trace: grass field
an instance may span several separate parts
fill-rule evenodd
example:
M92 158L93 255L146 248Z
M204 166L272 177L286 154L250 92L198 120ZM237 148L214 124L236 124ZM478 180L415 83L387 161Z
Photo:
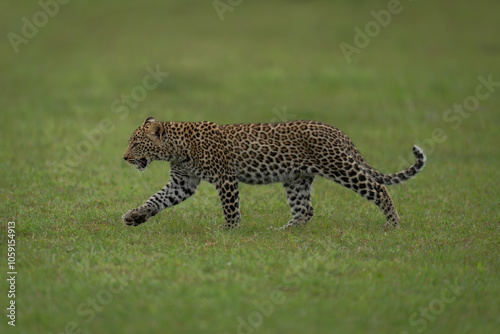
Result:
M15 328L3 314L0 333L494 333L500 328L500 193L499 168L500 82L499 1L426 1L348 1L247 1L219 2L218 13L212 1L75 1L44 9L36 2L1 2L0 103L0 178L1 308L6 309L15 300ZM385 218L376 207L343 187L321 178L315 181L312 201L317 214L306 228L290 231L271 231L290 220L285 194L281 186L240 186L241 228L227 233L216 228L224 221L216 191L206 182L191 199L161 213L140 227L125 227L120 218L124 212L139 205L168 181L169 164L156 162L142 175L121 159L131 133L150 115L160 120L195 121L208 120L221 123L264 122L311 118L344 129L372 165L382 172L397 172L413 162L411 145L420 144L428 155L428 165L416 179L388 189L401 216L401 229L384 232ZM15 297L9 297L8 228L8 222L15 221ZM340 49L348 43L353 51L347 58Z

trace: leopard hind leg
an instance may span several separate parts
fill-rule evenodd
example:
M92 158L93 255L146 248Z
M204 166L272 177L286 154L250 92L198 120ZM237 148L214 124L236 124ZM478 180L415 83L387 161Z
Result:
M306 225L314 215L314 210L310 202L311 192L311 187L314 177L312 176L304 176L299 178L287 181L283 183L287 196L287 200L292 213L292 219L286 224L279 229L286 229L292 227L297 227Z
M320 172L321 175L332 180L357 193L369 201L374 203L379 207L386 217L386 222L384 227L387 229L391 227L397 227L399 220L399 216L391 198L385 186L376 182L365 170L364 168L351 157L351 158L344 162L340 169L338 164L332 163L324 166Z

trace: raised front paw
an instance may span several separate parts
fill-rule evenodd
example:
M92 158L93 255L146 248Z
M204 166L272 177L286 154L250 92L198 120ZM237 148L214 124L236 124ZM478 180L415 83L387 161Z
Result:
M125 213L122 217L123 222L127 225L130 225L137 226L145 222L151 217L155 215L156 214L151 212L151 211L148 207L142 206L141 207L135 208Z

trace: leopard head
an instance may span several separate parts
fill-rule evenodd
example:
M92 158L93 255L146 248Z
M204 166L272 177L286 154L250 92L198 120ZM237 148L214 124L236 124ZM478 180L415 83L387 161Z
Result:
M162 153L162 144L166 134L163 124L161 122L157 122L154 117L147 117L141 127L136 129L130 138L127 149L123 156L125 161L135 166L140 171L144 171L152 161L161 159Z

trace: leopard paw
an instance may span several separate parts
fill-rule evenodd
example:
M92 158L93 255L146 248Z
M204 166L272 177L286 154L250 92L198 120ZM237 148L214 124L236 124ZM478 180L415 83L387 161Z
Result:
M125 213L122 217L123 222L127 225L130 225L137 226L147 221L150 217L154 216L149 208L142 206L141 207L135 208Z

